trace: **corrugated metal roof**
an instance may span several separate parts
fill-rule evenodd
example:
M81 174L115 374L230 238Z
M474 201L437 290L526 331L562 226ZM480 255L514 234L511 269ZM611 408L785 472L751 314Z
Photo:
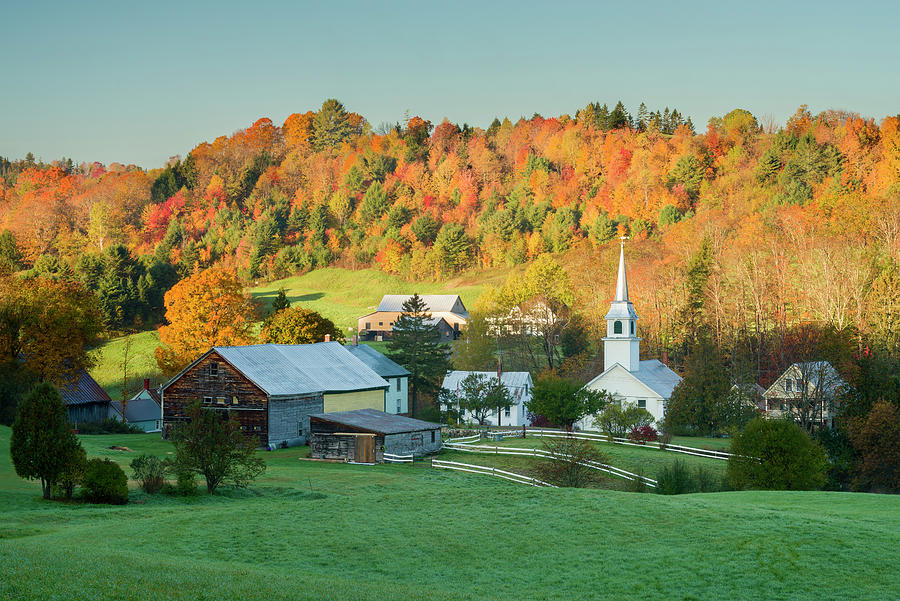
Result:
M394 434L427 430L439 429L443 426L439 424L387 413L372 409L362 409L350 411L315 414L310 415L311 419L329 422L338 424L365 431L383 434Z
M304 345L285 345L271 344L228 347L213 347L216 352L268 394L274 396L352 391L388 388L388 383L338 342L324 342Z
M463 312L458 314L468 317L468 313L465 309L458 295L420 295L427 308L428 312L454 312L454 306L458 301L463 308ZM387 311L402 312L404 303L414 295L385 295L375 311Z
M129 423L143 421L157 420L162 419L162 414L161 407L150 398L136 398L128 401L127 408L127 420ZM112 405L121 416L122 411L122 401L113 401Z
M343 347L367 365L376 373L382 377L398 377L411 375L409 371L372 347L364 344L352 345Z
M501 382L510 392L514 400L518 403L523 397L527 393L533 388L533 383L529 372L503 372L501 375ZM456 392L460 389L461 383L467 376L474 374L482 375L490 381L496 383L497 379L497 372L477 371L451 371L445 377L442 384L442 388L451 392Z
M76 380L60 388L60 392L64 401L68 405L76 405L94 403L110 402L112 400L99 384L85 371L81 369Z

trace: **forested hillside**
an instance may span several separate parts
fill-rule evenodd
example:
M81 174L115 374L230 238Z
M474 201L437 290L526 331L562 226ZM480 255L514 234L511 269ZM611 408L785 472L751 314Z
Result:
M406 123L373 127L333 99L317 110L290 115L280 127L264 117L246 129L197 145L183 160L173 159L166 168L144 171L134 166L0 160L0 261L6 271L24 271L27 275L80 280L97 293L113 330L158 323L163 315L162 295L173 283L194 271L219 263L249 282L276 279L321 266L372 267L415 281L443 279L464 270L526 263L545 253L557 253L579 295L578 307L594 326L612 292L612 240L621 225L634 240L628 247L630 273L647 352L680 349L696 327L709 327L728 348L747 343L757 361L774 346L759 339L777 331L782 348L787 330L809 320L850 337L858 349L897 347L900 318L900 119L891 116L878 121L835 110L813 115L804 106L782 127L761 127L754 116L740 108L713 120L700 132L677 111L650 112L642 105L636 116L594 102L570 116L494 121L486 130L412 117Z

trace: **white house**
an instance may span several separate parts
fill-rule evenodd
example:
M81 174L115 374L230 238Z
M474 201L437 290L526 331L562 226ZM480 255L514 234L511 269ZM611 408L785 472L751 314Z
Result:
M488 414L486 423L491 425L512 426L529 425L526 404L530 401L533 388L533 382L529 372L502 372L500 382L509 392L513 400L513 404L502 412L499 419L496 410ZM473 374L482 375L495 385L497 381L497 372L461 371L451 371L445 377L442 384L442 389L460 397L461 382L468 376ZM462 416L465 421L475 421L473 416L467 412Z
M407 414L409 410L409 380L410 372L405 368L370 346L363 344L346 345L344 348L350 352L368 366L376 373L388 382L389 386L385 391L384 412L390 414Z
M647 410L657 422L662 422L666 403L675 387L683 379L657 359L640 361L639 355L640 339L637 335L637 325L638 317L629 298L624 253L624 237L621 246L617 280L616 295L605 318L607 322L607 336L603 338L604 346L604 371L586 384L585 388L596 390L605 390L610 393L621 403L632 403ZM577 425L582 429L593 429L594 416L586 416Z
M793 363L764 393L766 415L773 417L780 417L785 413L790 412L804 425L808 422L815 426L833 427L836 403L849 386L833 366L826 361Z

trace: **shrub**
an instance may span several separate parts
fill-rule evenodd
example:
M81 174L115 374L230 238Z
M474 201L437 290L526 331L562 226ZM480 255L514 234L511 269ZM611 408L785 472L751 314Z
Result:
M545 448L551 455L548 461L541 462L538 469L541 479L558 486L567 487L584 487L600 479L600 472L583 464L586 463L605 463L605 458L593 443L573 437L566 437L557 439L545 439L543 443Z
M187 470L176 471L176 482L175 493L180 496L192 496L196 495L198 491L198 487L194 473Z
M165 477L166 467L164 462L157 457L147 454L143 454L133 460L130 465L135 479L140 481L142 489L146 492L152 494L157 492L165 485Z
M646 442L658 440L658 434L655 428L649 425L638 426L634 425L628 435L628 439L634 442L644 443Z
M853 487L876 491L893 491L900 490L900 418L897 407L889 402L882 400L874 404L866 417L857 419L850 430L852 443L859 455L858 474Z
M628 491L630 492L643 493L647 492L648 488L646 483L643 479L644 473L643 468L638 468L636 471L637 478L633 480L628 481Z
M816 443L793 421L755 418L732 440L727 469L728 482L735 489L808 490L821 488L825 482L826 456L821 446Z
M107 459L100 459L96 458L88 461L86 466L83 483L88 500L97 503L122 504L126 503L128 498L127 478L123 470L115 463Z
M100 434L140 434L145 433L141 429L135 426L113 418L108 418L102 422L92 423L87 422L78 424L78 433L91 435Z
M60 474L56 486L57 489L63 496L67 500L72 498L74 490L77 485L82 483L87 463L86 453L82 447L78 446L71 457L69 462Z
M626 403L621 407L616 403L609 403L594 420L593 424L612 437L622 437L636 427L648 426L653 423L653 416L645 409L640 408L633 403Z
M680 459L676 459L672 464L663 468L657 476L657 487L656 491L660 494L671 495L697 492L699 488L698 484L687 465L686 462Z

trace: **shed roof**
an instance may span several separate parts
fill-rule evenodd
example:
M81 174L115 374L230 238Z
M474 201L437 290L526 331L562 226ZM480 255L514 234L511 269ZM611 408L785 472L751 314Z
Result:
M126 418L129 423L144 421L157 420L162 419L162 413L160 405L155 402L150 398L143 397L129 400L127 404L127 413ZM121 416L122 410L122 401L113 401L112 405Z
M468 313L465 309L458 295L420 295L429 312L454 312L454 307L458 301L459 306L463 308L463 313L455 312L468 317ZM402 312L404 303L414 295L385 295L375 311L397 311Z
M410 376L409 371L369 345L362 344L343 347L368 366L381 377L395 377Z
M395 415L372 409L362 409L350 411L314 414L309 415L312 421L335 423L358 430L383 434L395 434L418 431L439 429L443 426L439 424L411 418L399 415Z
M323 342L303 345L291 345L269 344L227 347L215 347L208 352L215 351L226 361L270 396L289 396L301 394L330 393L377 389L384 389L389 386L387 382L338 342ZM181 376L183 372L165 384L164 389Z
M68 405L77 405L93 403L103 403L110 402L111 398L104 390L85 370L81 370L78 374L76 379L60 388L60 392L64 402Z

